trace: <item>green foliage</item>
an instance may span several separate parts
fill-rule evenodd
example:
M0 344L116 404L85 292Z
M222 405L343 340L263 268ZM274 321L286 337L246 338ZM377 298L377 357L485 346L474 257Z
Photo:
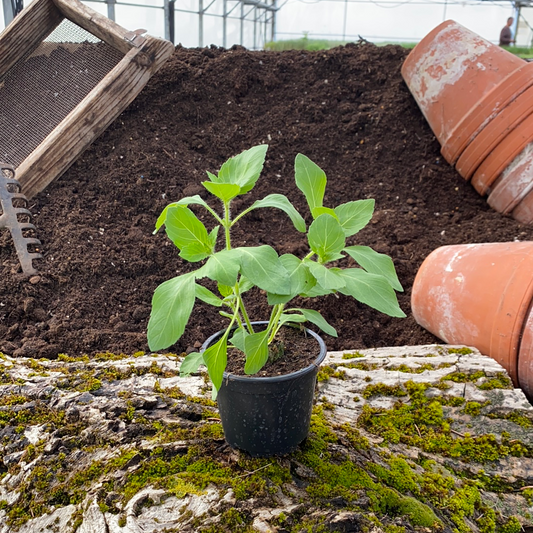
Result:
M251 191L261 175L268 145L258 145L224 162L217 175L207 172L209 179L201 183L222 205L219 213L199 196L187 197L167 206L156 221L156 231L163 227L184 260L194 263L204 262L198 269L163 282L154 292L148 330L148 342L151 350L155 351L168 348L182 336L197 299L220 309L221 315L229 318L229 324L219 339L203 352L189 354L182 363L181 375L189 375L205 364L212 382L214 397L220 387L227 362L228 348L235 347L244 352L246 359L244 370L246 374L256 374L272 357L270 346L281 325L309 321L329 335L336 336L336 331L317 311L300 308L285 308L294 297L312 297L340 292L391 316L400 317L406 316L398 306L395 291L403 291L390 258L365 246L347 246L347 239L365 227L371 220L374 208L374 200L351 201L332 208L323 205L327 182L326 173L306 156L298 154L295 160L295 184L305 196L312 221L308 229L304 219L284 195L271 194L232 217L231 203L234 199ZM253 210L266 207L280 209L289 217L297 231L306 234L309 251L302 259L288 253L280 257L271 246L237 247L232 245L231 230L240 219ZM271 311L266 328L259 331L254 330L242 296L254 286L265 292ZM189 206L202 206L214 219L214 227L209 231ZM343 269L327 264L348 257L354 267ZM206 278L218 284L218 295L197 282ZM223 238L223 249L217 249L219 231Z
M325 50L346 44L346 41L339 41L320 39L309 39L306 34L304 37L297 39L284 40L267 42L264 47L268 50L278 51L289 50L311 50L309 51Z

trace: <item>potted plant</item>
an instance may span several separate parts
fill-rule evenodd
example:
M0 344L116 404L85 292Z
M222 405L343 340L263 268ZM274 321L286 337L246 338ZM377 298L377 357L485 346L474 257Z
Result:
M201 184L222 203L220 214L198 195L184 198L167 206L156 221L156 232L163 226L184 260L202 264L199 268L164 282L155 290L148 327L148 344L152 351L165 349L174 344L183 333L197 299L220 308L220 314L228 318L228 328L210 337L200 352L187 354L179 371L183 377L196 372L202 363L206 366L213 388L213 398L217 398L226 439L230 445L261 456L288 453L306 437L308 432L317 370L327 351L319 335L304 329L316 347L316 354L306 367L285 375L270 377L254 377L270 361L290 357L278 339L284 326L310 322L329 335L337 336L335 329L315 310L287 306L297 296L310 298L340 292L391 316L405 317L398 305L395 292L402 290L391 259L365 246L347 246L346 239L355 234L370 221L374 207L374 199L351 201L332 208L322 205L327 182L325 172L303 154L297 154L295 161L295 182L307 200L312 221L308 229L303 218L286 197L280 194L270 194L234 216L230 209L232 200L251 191L261 174L268 145L259 145L229 159L216 175L207 172L209 179ZM291 254L280 255L269 245L235 247L230 232L240 219L253 210L266 207L278 208L286 213L297 230L305 235L310 250L302 259ZM264 323L252 323L245 304L245 295L254 286L265 292L271 311ZM228 351L245 355L241 374L225 372L228 361ZM188 206L200 205L212 215L216 225L209 231ZM360 267L339 268L336 263L349 255ZM205 278L217 283L218 295L197 282ZM225 246L217 249L220 233Z

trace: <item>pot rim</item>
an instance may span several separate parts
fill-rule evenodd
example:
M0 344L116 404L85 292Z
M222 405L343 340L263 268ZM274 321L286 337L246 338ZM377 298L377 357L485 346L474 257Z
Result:
M223 374L223 381L238 381L249 382L254 381L263 382L281 382L297 378L308 373L314 369L318 369L320 365L324 360L327 354L327 349L324 341L320 335L313 331L307 328L305 328L306 333L310 334L318 343L320 349L317 358L309 365L297 371L277 376L263 377L251 375L243 376L225 372ZM225 330L220 330L209 337L203 344L199 353L203 353L208 346ZM268 321L256 321L250 323L253 325L268 324Z

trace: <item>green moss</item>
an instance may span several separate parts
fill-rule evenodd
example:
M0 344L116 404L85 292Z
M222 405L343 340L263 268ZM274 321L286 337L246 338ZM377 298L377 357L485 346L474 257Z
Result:
M429 528L436 530L442 529L442 523L435 514L431 508L412 497L401 495L393 489L383 489L380 494L380 498L379 505L381 512L394 516L407 516L412 525Z
M77 362L81 362L88 363L90 360L88 356L89 355L85 355L77 357L72 357L66 354L62 353L59 353L57 359L59 361L69 363Z
M355 369L368 372L373 371L381 367L381 364L377 363L371 363L364 361L366 362L350 363L340 363L340 367L341 366L345 368Z
M447 352L450 354L454 354L467 355L474 353L473 350L467 347L463 347L461 348L447 348Z
M503 419L508 420L524 428L529 428L533 427L533 421L530 417L525 414L521 413L517 411L512 412L503 414L495 413L490 413L486 415L488 418L495 419Z
M338 370L334 367L327 365L321 366L318 372L317 378L319 382L328 381L331 377L343 380L346 379L346 372L343 370Z
M370 448L370 444L367 438L361 434L358 430L348 423L344 423L341 428L345 433L347 438L353 448L357 450L366 450Z
M490 379L476 386L481 390L507 389L513 389L513 383L509 377L502 373L498 373L497 376Z
M400 385L396 385L392 386L381 383L367 385L362 394L365 399L367 399L373 396L380 395L399 397L407 396L407 391Z
M450 363L441 363L437 365L430 363L425 363L419 365L415 367L411 367L405 364L396 365L387 367L387 370L418 374L428 371L451 367L454 364Z
M0 406L6 406L21 405L30 402L31 400L25 396L14 394L10 394L0 398Z
M516 517L513 516L508 519L508 521L499 528L499 533L518 533L521 531L523 531L522 527L520 523Z
M463 410L461 411L465 414L472 416L479 416L484 405L478 402L472 401L465 403Z
M441 380L444 381L452 381L458 383L474 382L486 376L485 371L477 371L470 373L458 372L454 372L442 377Z
M388 462L389 469L375 463L368 466L372 473L389 486L397 490L402 494L409 493L416 495L420 495L419 476L413 470L411 466L403 458L397 457L391 457Z
M384 438L385 442L396 443L402 443L420 447L423 451L476 461L482 463L496 460L507 455L531 455L530 450L521 443L516 441L511 445L503 441L499 443L494 435L484 435L473 437L466 433L463 437L452 433L450 426L451 421L444 416L442 404L446 401L442 398L426 398L425 391L430 385L410 382L406 382L405 387L409 395L409 403L396 402L391 409L373 408L367 405L364 406L358 422L367 430Z
M344 353L342 357L342 359L348 359L361 358L365 357L365 355L357 351L356 351L352 353Z
M10 410L0 411L0 427L4 427L8 425L19 427L22 433L27 426L49 423L54 427L58 427L64 424L65 416L64 411L56 410L48 408L44 403L37 401L29 407L11 411Z

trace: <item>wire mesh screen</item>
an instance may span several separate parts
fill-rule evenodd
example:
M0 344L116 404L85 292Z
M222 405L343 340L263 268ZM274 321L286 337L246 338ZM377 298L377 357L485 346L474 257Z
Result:
M14 65L0 81L0 160L17 167L60 123L84 98L123 58L124 54L103 42L68 19L64 19L58 27L32 52Z

